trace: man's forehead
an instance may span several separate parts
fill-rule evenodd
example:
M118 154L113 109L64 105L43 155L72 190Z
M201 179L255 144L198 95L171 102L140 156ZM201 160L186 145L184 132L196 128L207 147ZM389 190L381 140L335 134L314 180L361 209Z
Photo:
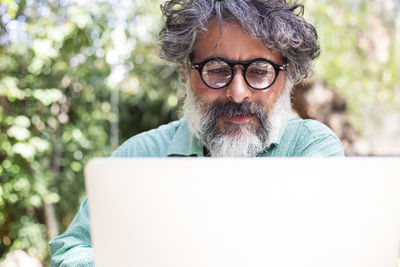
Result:
M224 21L220 23L214 20L208 24L206 31L200 33L196 43L193 55L193 61L200 61L212 57L221 57L233 60L248 60L256 58L267 58L277 62L281 62L281 57L279 53L275 53L266 48L253 38L247 34L245 32L240 24L230 21Z

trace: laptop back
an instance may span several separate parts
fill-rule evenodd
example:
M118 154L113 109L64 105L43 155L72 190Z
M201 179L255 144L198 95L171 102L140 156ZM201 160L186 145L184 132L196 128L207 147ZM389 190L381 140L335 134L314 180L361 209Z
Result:
M250 159L172 158L107 159L90 160L85 170L90 212L92 240L95 253L95 263L97 267L109 266L172 267L242 267L247 266L306 267L396 267L400 249L400 159L390 158L280 159L254 158Z

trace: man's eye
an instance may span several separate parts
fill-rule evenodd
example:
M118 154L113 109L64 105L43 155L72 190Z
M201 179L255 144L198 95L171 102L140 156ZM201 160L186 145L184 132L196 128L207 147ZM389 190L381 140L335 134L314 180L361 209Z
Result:
M251 74L260 75L264 75L268 74L268 70L260 69L252 69L249 71Z
M207 70L208 73L213 74L226 74L230 72L225 68L214 68L216 69L211 69Z

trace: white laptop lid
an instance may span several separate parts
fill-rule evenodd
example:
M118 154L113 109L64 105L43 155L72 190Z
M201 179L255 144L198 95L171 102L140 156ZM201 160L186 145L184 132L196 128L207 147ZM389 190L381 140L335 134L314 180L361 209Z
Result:
M103 159L90 160L85 170L91 225L92 241L94 246L96 267L110 266L217 267L271 266L280 267L396 267L398 262L400 243L400 158L353 158L273 159L269 158L231 159L192 158L124 159Z

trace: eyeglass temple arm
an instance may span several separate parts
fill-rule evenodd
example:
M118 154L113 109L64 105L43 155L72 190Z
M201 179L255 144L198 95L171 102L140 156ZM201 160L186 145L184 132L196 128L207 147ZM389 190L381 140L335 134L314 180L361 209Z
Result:
M282 64L278 65L278 69L284 71L286 71L288 66L288 64L286 64L280 65Z
M200 69L202 66L202 64L194 64L190 67L193 69Z

